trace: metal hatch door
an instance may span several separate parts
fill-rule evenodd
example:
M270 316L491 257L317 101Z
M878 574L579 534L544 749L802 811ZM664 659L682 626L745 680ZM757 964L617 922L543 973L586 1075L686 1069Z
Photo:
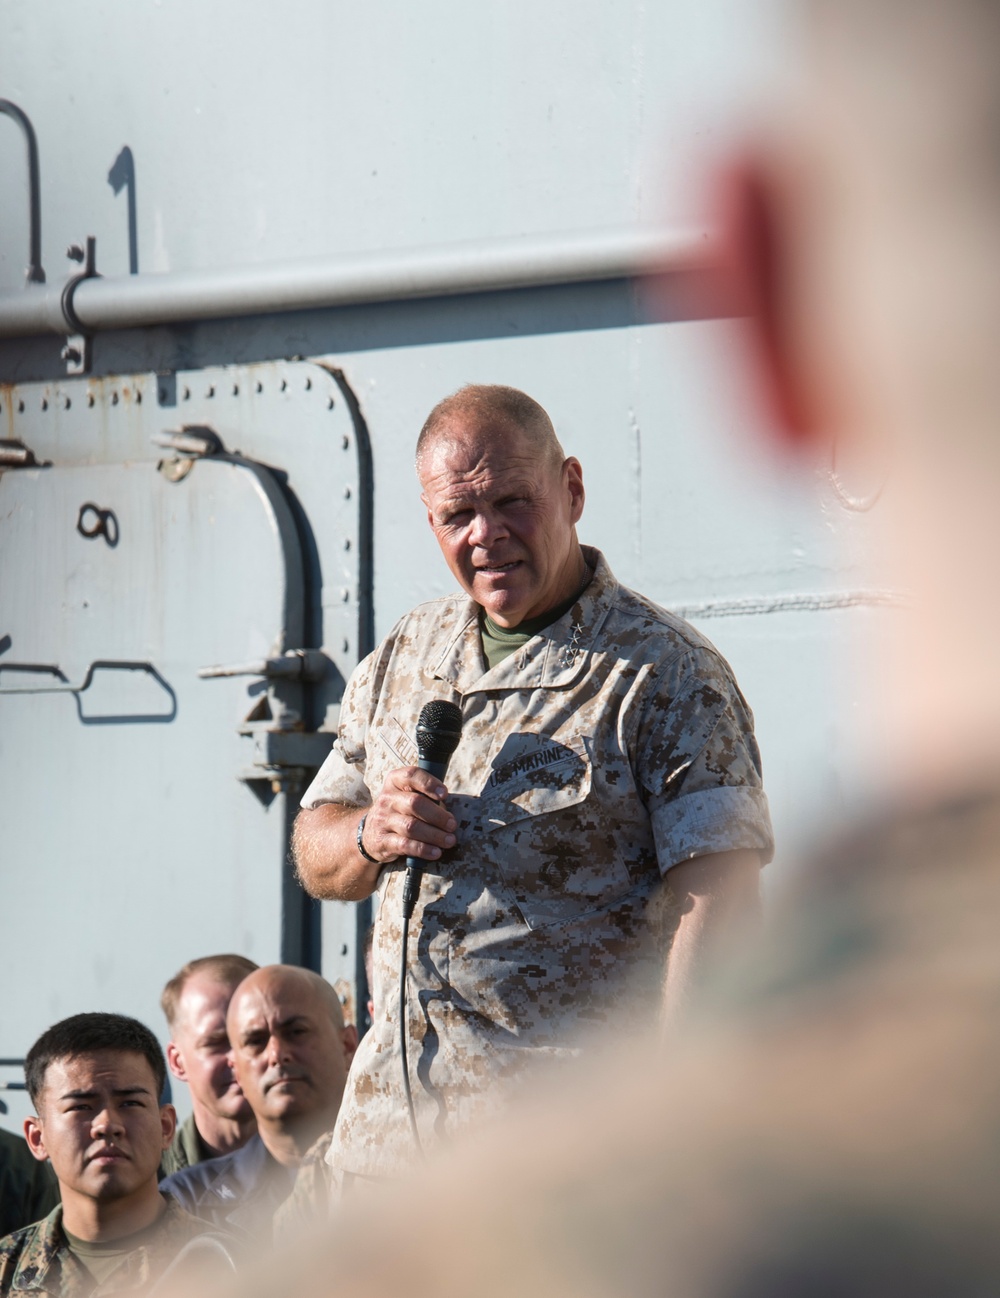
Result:
M16 1039L29 1041L49 1022L79 1009L112 1008L136 1013L170 974L192 956L235 949L263 962L279 958L287 798L255 798L233 776L248 760L238 726L252 702L281 709L280 725L294 730L301 715L301 683L238 679L199 680L199 667L266 660L302 645L304 570L294 521L277 480L260 464L229 457L188 460L183 470L153 462L20 468L0 474L0 785L5 791L0 837L6 968L19 972L17 997L9 987L5 1015ZM63 976L33 982L33 972L56 966ZM31 1003L34 986L45 986L45 1004Z

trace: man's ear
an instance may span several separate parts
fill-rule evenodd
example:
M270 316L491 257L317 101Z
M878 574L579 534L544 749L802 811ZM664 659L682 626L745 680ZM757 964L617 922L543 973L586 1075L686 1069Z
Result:
M48 1156L45 1146L43 1129L40 1117L32 1116L24 1120L23 1128L26 1141L32 1154L38 1161L43 1162L47 1160Z
M352 1024L347 1024L343 1030L342 1039L347 1066L349 1067L352 1061L358 1045L358 1035L356 1026Z
M582 467L576 457L569 457L564 463L564 470L571 500L571 521L575 525L582 515L585 501L585 491L583 481Z
M176 1110L171 1103L160 1106L161 1129L163 1140L162 1148L166 1150L172 1142L175 1134L177 1125Z
M720 261L723 294L734 313L747 317L752 339L756 378L767 413L786 446L798 452L816 444L821 435L820 422L795 337L792 224L792 202L775 169L747 152L722 167L717 175L715 209L721 238Z
M180 1080L187 1082L187 1077L182 1054L174 1042L168 1042L166 1050L166 1058L171 1073Z

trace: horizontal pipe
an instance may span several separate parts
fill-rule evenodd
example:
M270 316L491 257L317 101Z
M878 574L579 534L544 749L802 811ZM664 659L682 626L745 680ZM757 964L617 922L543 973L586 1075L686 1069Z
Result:
M712 244L705 232L655 232L576 235L543 240L525 238L403 251L359 254L337 258L305 259L228 269L81 279L71 294L71 310L87 332L251 315L633 277L698 268L710 264ZM75 332L63 312L64 282L50 285L32 285L19 293L0 295L0 338Z

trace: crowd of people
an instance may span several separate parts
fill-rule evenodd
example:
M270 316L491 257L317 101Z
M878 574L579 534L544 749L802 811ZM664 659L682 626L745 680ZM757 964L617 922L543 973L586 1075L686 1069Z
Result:
M190 961L165 986L161 1001L170 1037L165 1055L150 1028L124 1015L101 1012L77 1014L48 1028L31 1047L25 1061L26 1084L35 1110L23 1141L7 1132L0 1151L4 1235L0 1245L0 1294L32 1287L59 1294L98 1292L115 1275L113 1287L143 1287L161 1276L190 1242L205 1237L220 1245L212 1260L225 1267L289 1237L328 1212L330 1176L323 1156L329 1144L358 1037L330 983L311 971L283 964L261 968L243 956L219 953ZM164 1102L168 1070L189 1087L192 1113L179 1128L172 1104ZM193 1258L204 1269L205 1248Z

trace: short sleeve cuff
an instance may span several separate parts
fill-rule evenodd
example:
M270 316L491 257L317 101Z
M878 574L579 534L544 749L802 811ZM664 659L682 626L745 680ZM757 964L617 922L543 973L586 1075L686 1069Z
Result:
M766 793L759 787L741 786L724 786L691 792L665 803L651 813L651 821L661 873L665 874L672 866L699 856L742 849L755 850L761 854L761 863L765 864L772 859L774 846Z
M371 800L368 790L358 769L340 757L336 744L321 768L301 799L300 806L305 810L312 810L321 805L333 803L348 806L366 806Z

